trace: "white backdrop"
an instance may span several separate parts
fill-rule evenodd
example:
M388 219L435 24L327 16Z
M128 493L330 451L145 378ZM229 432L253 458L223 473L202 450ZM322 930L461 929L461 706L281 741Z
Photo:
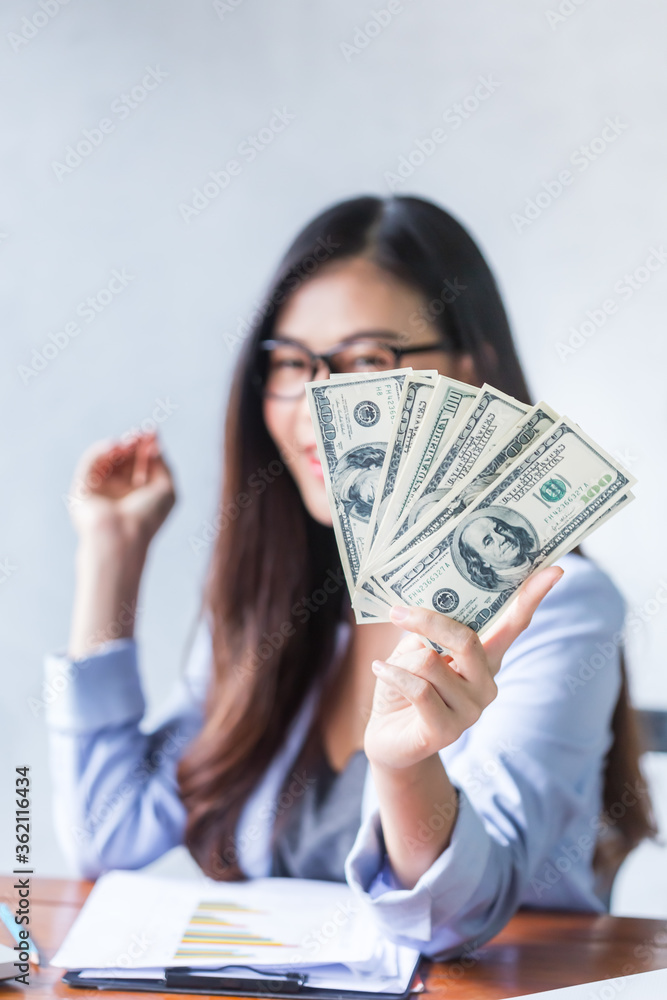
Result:
M3 152L0 221L3 422L0 560L3 695L0 716L3 801L9 801L15 766L32 766L34 847L37 872L64 875L67 869L52 833L41 683L41 656L66 642L72 598L74 539L63 500L77 456L88 443L156 419L176 475L181 500L151 553L143 590L139 635L147 697L155 706L176 675L210 550L195 551L192 543L215 513L222 408L240 336L278 256L297 229L314 213L341 196L399 190L433 197L465 221L480 240L500 280L534 394L574 418L638 476L637 503L593 538L587 550L614 576L630 602L629 647L633 695L643 705L667 706L667 571L661 521L666 490L664 297L667 284L667 231L664 49L667 9L646 0L474 0L466 4L428 0L330 3L204 0L5 0L0 11ZM649 845L632 858L619 880L615 908L624 912L667 912L667 866L662 855L663 886L656 891L657 849ZM10 870L13 848L11 810L1 809L0 870ZM665 767L650 761L660 803L667 801Z

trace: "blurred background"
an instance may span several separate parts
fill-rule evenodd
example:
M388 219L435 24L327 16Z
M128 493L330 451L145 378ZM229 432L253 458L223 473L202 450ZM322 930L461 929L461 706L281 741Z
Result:
M666 421L664 307L667 284L667 231L664 43L667 8L648 0L473 0L466 4L428 0L341 0L327 4L257 0L4 0L0 10L2 186L0 190L1 378L0 604L3 696L0 700L0 789L9 797L17 765L32 767L34 862L38 875L69 874L52 830L41 664L44 651L64 649L69 628L75 544L66 502L75 462L91 441L157 425L176 476L180 502L152 547L143 586L138 634L146 695L154 709L178 674L206 568L217 495L224 404L237 352L277 258L303 222L334 200L363 193L413 193L437 200L467 224L484 249L500 282L533 394L575 419L639 479L636 503L592 538L586 549L610 573L628 599L628 657L635 704L667 708L667 546L661 529L667 478L663 462ZM667 848L648 843L629 857L615 883L614 913L667 915ZM667 832L667 761L651 754L645 760L663 830ZM11 809L1 809L0 870L10 870L14 844ZM188 872L193 862L179 849L153 867Z

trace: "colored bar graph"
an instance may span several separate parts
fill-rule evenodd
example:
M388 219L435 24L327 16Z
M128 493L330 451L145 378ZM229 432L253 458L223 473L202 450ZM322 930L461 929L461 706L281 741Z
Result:
M247 957L251 954L247 949L260 947L265 948L285 947L285 943L253 930L251 926L253 915L262 914L263 911L252 909L233 902L202 900L198 904L183 933L179 946L174 955L174 959L235 959ZM221 917L223 913L228 914L232 919ZM247 922L241 920L245 915Z

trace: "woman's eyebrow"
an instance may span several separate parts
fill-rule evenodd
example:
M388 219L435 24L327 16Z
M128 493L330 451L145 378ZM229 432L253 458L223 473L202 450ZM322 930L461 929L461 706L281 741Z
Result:
M404 335L397 331L379 329L357 330L334 341L335 345L348 343L357 340L367 338L382 340L384 342L403 341ZM300 344L307 347L308 345L305 341L289 333L279 333L275 332L273 338L276 340L284 340Z
M350 334L339 341L339 343L345 343L352 340L358 339L362 339L366 337L386 340L402 340L404 335L397 331L381 329L372 329L370 330L363 330Z
M299 340L294 336L287 333L280 333L274 332L272 336L269 339L277 341L285 341L296 344L303 344L303 346L307 346L304 342Z

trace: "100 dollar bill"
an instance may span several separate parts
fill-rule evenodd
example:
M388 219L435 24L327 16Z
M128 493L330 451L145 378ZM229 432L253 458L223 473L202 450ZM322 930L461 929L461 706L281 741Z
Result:
M397 479L410 453L416 435L422 423L438 378L438 372L420 372L411 372L405 379L397 416L393 424L384 464L379 477L380 484L371 516L366 543L366 552L370 549L387 507L393 495Z
M316 437L335 534L348 587L352 596L358 575L379 479L405 379L412 371L405 368L370 375L366 373L337 380L325 380L306 384L306 392Z
M385 508L371 547L365 556L369 561L391 539L394 527L426 478L431 468L472 403L477 393L474 387L444 376L439 376L419 430L415 438L410 456L403 462L393 487L392 494Z
M497 480L498 476L552 427L560 417L546 403L542 402L535 405L497 445L490 453L474 464L470 472L447 495L423 515L413 527L400 536L383 552L381 565L367 565L368 571L382 569L383 577L393 565L394 571L407 562L420 545L460 514Z
M486 628L497 618L528 574L552 562L575 545L577 538L586 534L593 523L629 494L634 478L583 433L577 425L563 417L537 444L509 467L471 506L422 545L412 560L384 584L394 603L432 608L464 623L478 633Z
M384 545L387 549L424 518L428 518L438 506L442 505L447 496L475 467L529 410L528 406L486 384L479 391L464 417L459 423L448 443L436 457L418 489L404 508L400 519L392 529L390 538L386 531L383 535Z

